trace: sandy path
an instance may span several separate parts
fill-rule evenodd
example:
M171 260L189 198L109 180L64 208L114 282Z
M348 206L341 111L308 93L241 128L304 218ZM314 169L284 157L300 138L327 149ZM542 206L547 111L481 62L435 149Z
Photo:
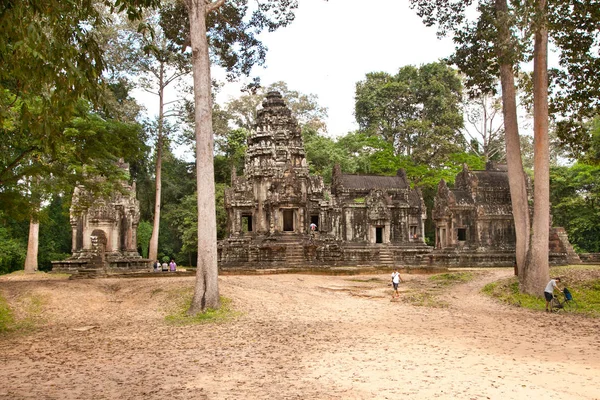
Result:
M591 319L532 312L500 305L478 293L484 283L509 274L510 270L490 270L469 283L456 286L442 298L450 304L447 308L425 308L391 300L387 275L351 277L310 276L306 275L226 276L220 278L222 295L233 299L235 308L244 312L242 316L226 323L188 327L170 327L163 322L165 306L172 292L193 285L193 278L172 278L72 281L0 282L0 290L9 300L26 291L44 297L47 321L44 329L28 335L0 337L0 399L310 399L433 399L600 399L600 322ZM411 290L427 283L425 275L411 275L401 289ZM82 332L72 329L89 325L97 328Z

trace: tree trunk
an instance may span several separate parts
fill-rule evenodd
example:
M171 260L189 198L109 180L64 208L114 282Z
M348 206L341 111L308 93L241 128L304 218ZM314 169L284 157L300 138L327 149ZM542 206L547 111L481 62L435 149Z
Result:
M159 115L158 119L156 153L155 182L155 201L153 227L152 233L149 246L149 254L148 256L152 263L153 263L157 260L160 220L162 192L162 161L163 139L163 135L164 103L164 70L162 61L160 66L159 87Z
M527 186L522 163L518 125L513 65L510 55L512 51L510 27L508 20L508 8L506 0L496 0L495 3L498 28L498 37L497 50L500 66L500 75L502 90L502 99L505 135L506 154L509 183L516 237L516 258L518 273L521 280L528 256L530 228Z
M549 239L550 215L549 186L549 149L548 126L548 84L547 55L548 33L546 21L546 0L537 0L537 15L534 22L535 33L534 54L533 89L534 103L534 209L532 229L533 230L528 260L521 282L521 291L533 295L540 295L544 286L549 281L549 251L548 247Z
M196 281L193 299L187 314L194 315L209 308L216 309L220 307L219 300L217 253L217 244L215 194L213 155L212 109L210 65L206 25L206 18L210 3L203 0L187 0L187 5L189 14L191 43L193 59L193 69L195 113L196 158L197 178L198 230L198 252Z
M29 233L28 240L27 253L24 265L24 271L27 273L35 273L38 269L38 259L39 237L39 222L33 217L31 217L30 222Z

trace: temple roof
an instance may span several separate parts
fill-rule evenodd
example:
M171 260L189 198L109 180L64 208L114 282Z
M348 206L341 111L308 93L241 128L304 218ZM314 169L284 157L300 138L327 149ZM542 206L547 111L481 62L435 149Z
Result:
M452 193L457 204L473 204L474 202L472 195L468 192L463 190L452 190Z
M478 178L478 187L506 188L509 188L508 175L506 171L492 170L477 170L471 172Z
M403 178L398 176L388 176L366 175L361 175L341 174L339 182L339 185L347 189L353 189L358 190L362 189L366 190L379 189L383 190L394 189L406 189L408 186Z

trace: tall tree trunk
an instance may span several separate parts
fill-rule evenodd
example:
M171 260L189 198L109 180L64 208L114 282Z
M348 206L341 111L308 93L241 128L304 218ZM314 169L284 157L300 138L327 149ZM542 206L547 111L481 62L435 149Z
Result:
M39 238L39 221L32 216L30 219L30 223L29 230L27 252L26 257L24 265L24 271L27 273L32 273L38 270L38 260Z
M155 201L153 227L152 233L149 246L149 254L148 256L153 264L157 259L160 221L162 190L162 161L164 126L163 122L164 118L164 67L161 61L159 79L159 115L158 119L156 151L155 184Z
M192 48L195 109L196 163L197 173L198 237L198 252L196 281L193 299L187 314L194 315L209 308L216 309L220 306L219 299L217 253L217 240L214 173L213 156L212 109L210 64L206 25L207 14L216 5L224 2L209 3L204 0L186 0L189 14L191 43Z
M506 148L506 154L509 183L516 237L516 258L518 273L521 278L526 265L529 246L530 223L526 180L522 162L518 126L515 83L512 57L510 56L513 51L512 45L507 0L496 0L495 4L498 33L497 51L500 65L500 75L502 91L502 99Z
M538 0L536 17L534 21L535 34L534 53L533 89L534 101L534 208L531 245L525 271L520 282L522 291L532 295L540 295L544 286L549 281L549 251L548 247L549 239L550 215L549 186L549 149L548 126L548 82L547 59L548 30L546 20L546 0Z

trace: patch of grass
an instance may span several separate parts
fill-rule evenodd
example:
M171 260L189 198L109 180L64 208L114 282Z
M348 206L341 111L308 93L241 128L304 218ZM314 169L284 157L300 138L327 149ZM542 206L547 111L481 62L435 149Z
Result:
M14 324L14 318L13 313L6 300L0 294L0 333L9 331L13 328Z
M365 203L365 198L363 197L359 198L355 198L354 201L356 203L361 204Z
M576 303L576 307L572 307L560 311L572 313L583 314L594 317L600 317L600 267L596 266L567 266L565 267L557 267L551 269L550 273L551 277L560 276L562 281L560 286L569 288ZM483 293L496 298L505 303L530 309L542 311L545 309L545 300L541 297L532 296L525 294L519 293L519 286L517 276L487 284L482 290ZM544 289L540 288L540 295ZM562 295L558 295L562 301Z
M408 303L415 306L419 306L437 308L444 308L448 307L448 303L444 301L439 300L434 293L428 292L419 291L417 292L405 292L401 293L400 298L403 302Z
M193 292L193 288L187 288L169 292L169 297L173 305L168 315L165 316L165 321L169 324L181 326L208 323L215 323L224 322L239 317L241 313L233 309L231 298L220 297L221 306L218 310L211 309L207 309L204 313L200 313L194 316L187 315L187 311L191 305Z
M42 320L42 314L45 301L43 297L38 295L31 295L22 297L17 300L16 309L11 308L7 301L0 295L0 333L9 332L15 332L19 331L24 332L33 330Z
M474 277L474 274L470 272L454 272L450 273L445 273L433 275L428 278L431 281L435 282L439 285L448 286L459 283L463 283L471 281Z

